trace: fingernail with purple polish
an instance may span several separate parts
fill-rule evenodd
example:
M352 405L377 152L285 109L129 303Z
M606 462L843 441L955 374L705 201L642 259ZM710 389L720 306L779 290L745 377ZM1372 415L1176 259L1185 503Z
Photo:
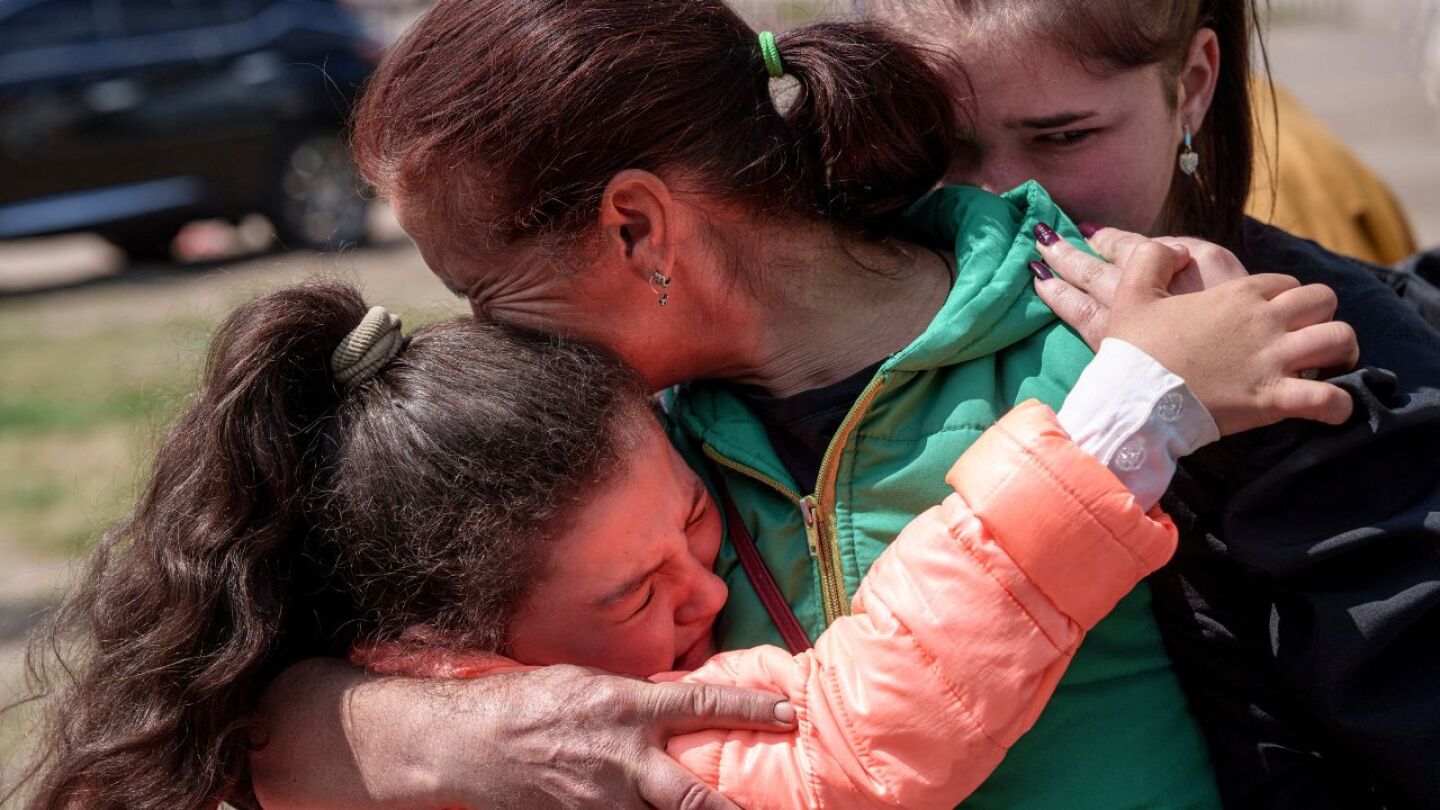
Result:
M1036 260L1029 263L1029 268L1035 278L1040 281L1044 281L1053 278L1053 270L1043 261Z
M1042 222L1034 225L1034 233L1037 240L1044 246L1050 246L1059 241L1059 236L1050 226Z
M1088 222L1081 222L1076 226L1084 238L1088 239L1094 236L1103 227L1094 223Z

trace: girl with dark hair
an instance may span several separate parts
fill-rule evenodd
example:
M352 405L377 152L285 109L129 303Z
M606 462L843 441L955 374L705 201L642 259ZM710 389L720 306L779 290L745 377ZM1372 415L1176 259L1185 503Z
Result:
M721 649L781 642L776 621L815 637L847 615L862 578L909 519L945 497L944 469L998 418L1031 397L1058 407L1097 348L1057 321L1032 286L1051 271L1038 261L1033 233L1080 237L1038 185L996 196L972 188L934 188L951 164L959 117L926 57L881 26L862 23L813 24L773 38L758 35L719 0L440 0L386 56L357 110L352 143L365 176L389 199L436 274L479 312L510 323L577 335L604 345L631 363L654 390L675 386L671 410L688 447L714 464L780 595L764 600L734 545L722 547L715 566L732 594L715 625ZM540 671L478 681L459 693L465 712L450 708L424 683L376 680L339 664L309 662L281 676L266 697L272 744L255 756L256 778L278 801L349 806L441 783L484 804L726 806L709 792L679 778L653 755L679 718L728 712L655 712L656 692L583 673ZM1218 800L1202 736L1185 703L1142 585L1091 631L1034 730L1001 766L1026 781L983 785L968 801L1013 807L1211 806ZM1328 365L1346 327L1334 324L1318 344L1300 347L1287 384L1265 392L1265 408L1233 413L1253 426L1282 412L1340 422L1350 405L1334 388L1301 386L1307 367ZM1167 255L1190 275L1237 269L1229 254L1168 250L1144 238L1111 233L1100 251L1134 273ZM1185 346L1204 367L1223 371L1247 359L1230 343ZM1113 455L1141 469L1160 452L1114 433ZM1171 413L1171 405L1134 402L1133 425ZM794 80L784 105L769 92L775 76ZM456 751L472 752L485 768L458 767ZM1064 273L1079 264L1044 247ZM325 781L325 772L358 773L360 779Z
M203 808L248 798L247 752L266 743L253 709L264 679L299 656L346 652L378 673L467 678L528 665L579 664L642 677L673 670L696 670L669 678L771 689L790 701L798 729L684 734L669 741L669 752L704 780L748 807L859 806L949 807L972 791L1038 714L1087 630L1174 549L1174 527L1151 507L1179 456L1219 436L1206 404L1233 430L1232 409L1260 404L1256 391L1283 384L1288 347L1324 318L1310 290L1277 276L1177 299L1159 293L1175 268L1162 254L1130 288L1110 343L1058 415L1032 401L998 421L948 472L952 495L911 522L867 574L851 609L798 656L770 647L713 655L712 625L728 593L713 568L721 540L721 519L703 484L668 442L639 378L609 353L583 343L467 319L434 325L402 338L399 320L340 283L315 284L275 292L242 306L218 329L201 389L159 450L153 476L132 516L103 541L80 588L51 627L51 641L81 646L60 660L69 682L51 700L35 808ZM1102 465L1106 435L1127 429L1103 368L1128 355L1154 373L1128 381L1129 391L1172 401L1186 412L1126 434L1151 440L1160 452L1144 474L1118 460ZM1220 376L1144 326L1157 319L1186 321L1185 338L1203 341L1249 328L1251 360ZM1043 518L1030 513L1033 497L1051 490L1066 493ZM1168 354L1190 385L1154 363L1148 353ZM435 806L468 803L458 796L436 796Z
M1440 294L1431 282L1388 266L1416 252L1407 221L1387 188L1288 94L1252 73L1251 42L1259 43L1256 0L1168 0L1164 2L1037 2L1033 0L870 0L861 6L900 25L917 40L964 57L964 70L951 71L951 93L966 111L966 126L947 180L1003 191L1030 179L1038 180L1073 217L1141 233L1200 237L1237 251L1246 265L1267 266L1284 257L1296 264L1352 265L1336 256L1283 257L1301 247L1260 222L1270 222L1337 253L1365 261L1365 271L1394 289L1433 326L1440 326L1440 316L1432 315Z
M1145 233L1203 237L1230 248L1250 270L1288 273L1338 292L1338 317L1357 328L1364 369L1335 380L1356 393L1366 416L1341 434L1279 428L1224 442L1186 461L1166 504L1181 519L1182 541L1177 561L1151 580L1169 648L1206 734L1228 805L1242 807L1440 806L1440 692L1420 685L1440 681L1440 659L1431 640L1440 610L1440 533L1432 517L1440 508L1440 474L1435 458L1440 386L1440 338L1374 277L1394 273L1342 257L1245 216L1250 190L1268 185L1264 170L1252 181L1255 118L1267 122L1274 111L1252 101L1252 44L1257 41L1255 0L869 0L868 12L898 24L914 39L963 60L964 71L951 73L950 94L967 113L948 179L1001 190L1035 179L1075 218ZM1057 279L1039 284L1041 298L1072 320L1081 311L1104 313L1092 298ZM1307 204L1349 209L1359 192ZM1418 280L1408 289L1418 307L1428 285Z
M1294 152L1325 137L1288 94L1273 96L1267 80L1255 77L1251 43L1260 43L1257 0L1189 0L1081 2L1029 0L867 0L857 6L900 27L915 39L963 56L964 70L952 74L952 94L967 111L967 126L948 179L1005 191L1027 178L1043 180L1048 191L1075 217L1142 233L1195 236L1238 250L1244 243L1247 210L1259 218L1313 225L1304 235L1349 255L1389 264L1415 252L1407 224L1386 191L1361 168L1336 167L1335 172L1365 177L1329 188L1346 199L1278 200L1282 212L1276 212L1275 162L1297 158ZM1347 164L1356 161L1336 142L1322 148ZM1331 209L1331 216L1303 217L1293 210L1302 204L1313 210ZM1283 115L1279 131L1291 149L1277 144L1276 118ZM1311 179L1308 189L1321 192L1328 186ZM1380 198L1361 213L1362 198ZM1355 219L1348 228L1337 221Z
M46 674L65 690L48 698L49 720L34 807L208 807L245 784L245 756L255 740L254 707L263 684L296 655L344 654L353 636L387 638L418 622L454 643L488 649L502 641L520 591L542 563L544 540L585 489L612 474L647 411L645 390L625 366L598 349L492 325L460 320L419 330L383 374L347 391L401 344L387 319L369 319L385 339L332 370L338 345L367 315L358 293L342 284L318 284L274 293L240 307L216 331L201 387L157 451L149 482L130 516L104 537L78 587L53 620L36 664L58 668Z

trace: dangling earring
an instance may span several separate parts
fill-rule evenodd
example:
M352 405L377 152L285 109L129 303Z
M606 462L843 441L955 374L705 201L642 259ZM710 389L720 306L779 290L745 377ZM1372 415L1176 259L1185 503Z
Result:
M1191 129L1186 125L1183 130L1184 136L1184 149L1179 156L1178 162L1180 170L1188 176L1192 176L1196 173L1199 163L1199 155L1193 148L1193 141Z
M668 303L668 289L672 281L672 279L664 275L657 269L652 274L649 281L652 291L659 296L658 301L658 306L665 307Z

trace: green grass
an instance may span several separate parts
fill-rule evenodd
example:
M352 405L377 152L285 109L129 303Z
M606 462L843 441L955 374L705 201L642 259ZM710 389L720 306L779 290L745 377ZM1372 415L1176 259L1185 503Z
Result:
M787 28L806 24L814 19L824 11L825 4L821 2L810 2L790 0L776 3L774 13L780 25Z
M196 379L210 323L193 317L170 318L137 325L119 319L114 325L76 323L73 328L47 327L40 311L0 309L0 449L0 543L8 539L25 552L66 556L84 549L105 525L122 515L156 434L179 408Z
M174 409L178 394L192 384L210 324L186 318L134 327L121 325L73 335L51 333L43 341L21 334L26 318L4 319L0 329L0 373L7 384L0 391L0 436L84 429L107 423L130 422L169 413Z
M1326 2L1305 1L1300 2L1276 2L1261 6L1262 24L1268 28L1317 24L1333 25L1349 21L1353 16L1352 4L1338 0L1330 0Z

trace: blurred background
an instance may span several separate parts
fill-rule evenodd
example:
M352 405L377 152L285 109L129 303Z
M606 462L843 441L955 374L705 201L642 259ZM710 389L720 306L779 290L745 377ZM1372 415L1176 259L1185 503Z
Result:
M405 0L0 0L0 706L22 694L22 655L26 633L63 590L75 560L125 508L144 476L149 449L195 383L208 332L231 306L262 291L320 274L350 278L413 324L462 311L460 304L433 279L386 209L363 195L339 134L353 98L381 51L428 3ZM1387 182L1405 210L1421 248L1440 246L1440 0L1272 0L1267 47L1274 77ZM735 4L758 25L780 28L848 8L850 3L741 0ZM0 713L0 779L24 752L32 710Z

